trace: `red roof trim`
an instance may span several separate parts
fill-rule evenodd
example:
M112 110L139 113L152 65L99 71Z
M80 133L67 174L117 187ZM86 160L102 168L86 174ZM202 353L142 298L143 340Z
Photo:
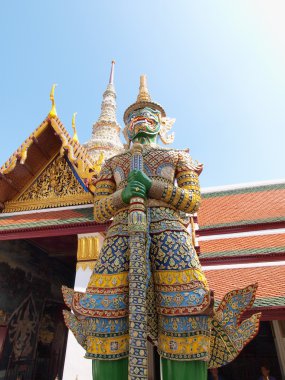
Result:
M199 259L202 265L213 265L229 263L233 264L244 263L250 263L269 262L276 261L285 260L285 252L280 252L282 253L272 253L264 255L259 254L257 255L240 256L230 257L222 256L218 257L204 258L202 253L199 254Z
M261 319L263 321L281 320L285 320L285 306L283 307L275 306L273 307L267 307L253 308L247 311L243 314L242 319L243 320L249 317L253 314L257 312L262 312Z

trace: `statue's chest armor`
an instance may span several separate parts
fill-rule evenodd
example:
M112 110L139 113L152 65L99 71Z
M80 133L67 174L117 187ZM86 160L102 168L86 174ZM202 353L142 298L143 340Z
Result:
M178 152L171 150L167 150L150 148L143 150L143 156L144 172L150 177L158 177L163 178L172 183L174 182L175 174L175 169L177 164L178 158ZM113 158L112 158L111 162L111 166L116 183L117 187L120 187L120 184L126 181L130 171L131 157L131 152L126 152L126 153Z

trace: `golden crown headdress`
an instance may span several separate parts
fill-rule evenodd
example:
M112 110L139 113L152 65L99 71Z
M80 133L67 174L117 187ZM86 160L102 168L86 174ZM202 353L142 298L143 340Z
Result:
M167 135L174 123L176 119L166 117L166 113L164 109L159 103L153 102L150 96L147 85L147 80L146 75L140 75L140 82L139 93L136 102L130 105L126 110L124 114L124 121L126 126L124 129L123 133L129 147L130 142L128 138L127 131L127 121L130 113L134 111L142 108L149 107L154 109L160 111L161 115L161 127L159 133L160 138L164 144L171 144L174 140L174 133Z

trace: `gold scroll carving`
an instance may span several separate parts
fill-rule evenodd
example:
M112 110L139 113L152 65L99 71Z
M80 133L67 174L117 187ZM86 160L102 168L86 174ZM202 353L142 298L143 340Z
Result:
M73 205L79 205L94 202L91 193L85 191L76 178L64 157L57 157L35 181L17 200L6 202L4 212L8 212L28 210Z

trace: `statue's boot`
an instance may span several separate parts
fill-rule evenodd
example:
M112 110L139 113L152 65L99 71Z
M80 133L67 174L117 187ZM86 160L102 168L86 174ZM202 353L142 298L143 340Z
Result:
M207 362L198 360L190 361L178 361L161 358L161 380L207 380Z
M128 358L122 358L124 359L114 360L92 360L92 368L93 380L128 380Z

